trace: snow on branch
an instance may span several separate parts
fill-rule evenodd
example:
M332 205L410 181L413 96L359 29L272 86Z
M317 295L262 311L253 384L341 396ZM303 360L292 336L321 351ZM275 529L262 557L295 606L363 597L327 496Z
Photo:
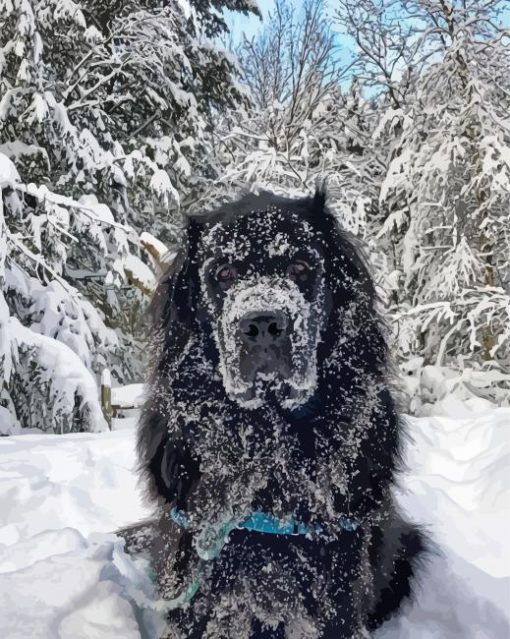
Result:
M16 318L12 317L8 321L11 340L11 348L14 352L15 368L13 387L20 385L20 390L30 384L32 393L39 394L39 402L34 398L29 402L22 400L23 392L13 393L17 419L30 427L62 433L71 432L77 428L92 432L106 431L107 426L102 414L95 379L79 357L65 344L55 339L39 334L24 326Z

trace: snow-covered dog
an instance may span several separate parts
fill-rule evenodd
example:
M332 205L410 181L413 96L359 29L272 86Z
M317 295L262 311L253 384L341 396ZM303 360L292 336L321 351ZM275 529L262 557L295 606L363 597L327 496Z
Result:
M374 285L353 241L340 231L321 194L302 199L287 199L265 193L247 196L212 213L188 220L188 247L160 283L154 302L157 338L157 355L138 440L141 464L161 514L152 554L160 593L169 605L167 636L172 639L331 638L365 637L398 609L402 599L410 594L413 575L424 545L419 532L399 518L390 492L399 461L400 429L388 383L387 350L376 309Z

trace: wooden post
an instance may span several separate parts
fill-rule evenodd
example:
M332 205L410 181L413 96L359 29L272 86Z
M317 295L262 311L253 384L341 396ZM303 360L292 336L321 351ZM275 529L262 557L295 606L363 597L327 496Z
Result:
M113 408L111 402L111 375L109 369L104 369L101 376L101 401L102 411L108 425L110 431L112 427Z

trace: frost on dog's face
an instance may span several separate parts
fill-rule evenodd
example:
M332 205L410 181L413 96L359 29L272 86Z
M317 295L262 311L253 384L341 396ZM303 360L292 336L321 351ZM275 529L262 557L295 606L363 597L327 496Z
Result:
M225 389L229 396L245 407L256 408L268 401L275 401L284 408L291 410L304 403L314 392L317 381L317 346L323 321L324 273L323 245L320 237L307 222L292 213L276 209L245 215L228 223L210 223L204 227L198 255L202 293L219 356L219 366Z

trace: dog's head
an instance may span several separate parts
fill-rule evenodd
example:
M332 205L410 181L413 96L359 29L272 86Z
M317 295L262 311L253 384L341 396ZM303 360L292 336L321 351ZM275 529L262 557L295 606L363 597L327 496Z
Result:
M323 195L295 200L264 193L257 196L252 195L212 213L189 221L187 255L163 282L158 294L167 311L163 313L163 326L168 332L175 359L179 359L191 338L202 339L205 366L211 366L210 375L219 374L227 396L245 408L256 408L270 402L291 411L303 404L313 395L326 359L332 356L334 340L339 338L339 322L342 322L343 338L348 339L347 331L355 328L348 309L355 299L356 315L374 316L371 308L374 296L371 281L354 247L339 230L335 220L325 207Z
M212 221L204 225L199 244L198 259L202 298L206 306L219 356L219 365L225 389L229 396L246 407L257 407L272 396L284 407L291 408L304 402L314 390L317 376L317 344L324 319L325 264L323 243L310 223L296 212L274 204L268 208L235 218L229 222Z

